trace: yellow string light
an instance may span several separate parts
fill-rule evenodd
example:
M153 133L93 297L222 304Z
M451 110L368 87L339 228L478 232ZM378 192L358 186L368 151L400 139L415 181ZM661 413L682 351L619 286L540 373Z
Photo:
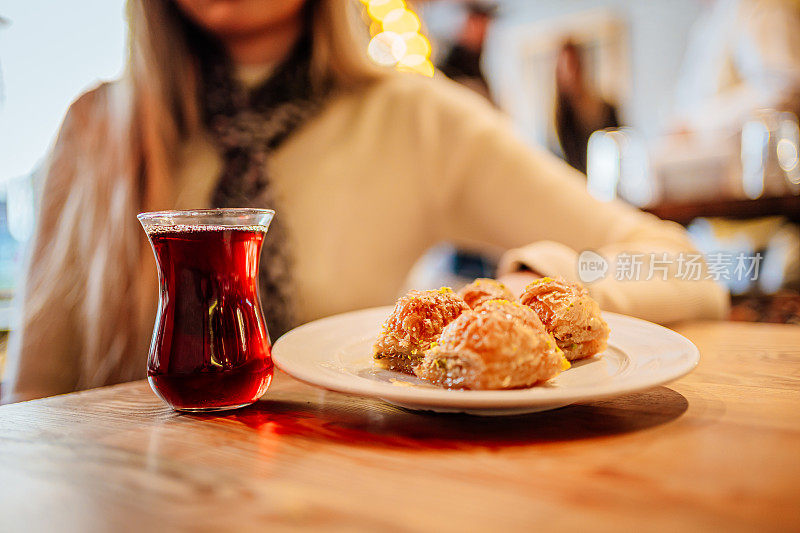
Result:
M428 59L427 57L420 55L413 54L411 55L404 55L397 64L396 68L401 71L417 73L432 77L434 73L433 65Z
M369 30L371 38L367 51L372 60L383 66L394 66L397 70L416 73L432 77L435 70L430 59L431 53L430 41L421 33L421 24L419 18L406 4L404 0L360 0L364 7L365 20L370 22Z
M400 35L393 32L383 31L372 38L368 46L368 54L373 61L383 66L395 66L403 59L406 54L407 50L405 42Z
M381 23L373 20L369 26L369 29L370 37L374 37L382 31L382 27Z
M383 27L384 31L393 31L400 34L401 33L418 32L421 27L418 17L412 12L406 9L395 9L384 16L381 22Z
M405 10L406 6L404 0L370 0L367 4L368 13L371 18L377 21L382 21L390 13L396 10Z
M427 38L420 34L415 32L402 33L401 36L405 41L407 49L407 54L412 55L421 55L427 58L430 57L431 51L431 45Z

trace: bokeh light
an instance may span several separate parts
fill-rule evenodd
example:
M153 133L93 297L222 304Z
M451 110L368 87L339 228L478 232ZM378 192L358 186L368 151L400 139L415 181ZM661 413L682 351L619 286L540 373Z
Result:
M406 44L408 55L421 55L427 58L430 57L431 51L431 46L427 38L420 34L415 32L409 32L401 34Z
M397 9L388 13L381 21L384 31L393 31L399 34L411 32L418 32L421 27L419 19L415 14L407 9Z
M381 22L390 13L397 10L405 10L406 6L404 0L370 0L367 4L367 11L371 19Z
M798 156L798 147L788 139L780 139L777 144L777 155L779 164L784 171L789 172L797 168L799 159Z
M403 0L361 0L365 20L369 25L370 40L367 51L370 58L378 64L384 66L392 66L401 71L416 73L430 77L434 76L434 68L430 59L431 47L429 40L421 34L421 25L419 17L409 8Z
M430 77L434 75L433 66L426 56L411 54L405 54L397 64L398 71L399 70L407 72L412 72L425 75Z
M368 54L371 59L380 65L385 66L395 66L406 54L406 45L404 40L399 34L388 31L384 31L374 36L371 40L368 46Z
M373 37L382 32L382 26L380 22L376 21L372 21L369 26L369 31L370 37Z

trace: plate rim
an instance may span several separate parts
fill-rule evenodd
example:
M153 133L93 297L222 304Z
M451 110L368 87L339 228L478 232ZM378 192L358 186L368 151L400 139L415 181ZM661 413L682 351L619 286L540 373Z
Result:
M551 404L565 405L585 401L601 400L638 392L674 381L692 372L700 361L700 352L696 345L684 336L664 326L645 320L618 313L603 311L604 317L611 317L613 322L619 320L642 324L649 328L657 328L681 344L686 362L648 379L630 380L631 376L602 385L578 388L558 388L536 387L508 390L455 390L440 388L414 388L415 394L410 396L406 387L395 386L357 376L353 380L337 381L334 377L323 373L309 377L302 369L303 365L294 365L290 357L283 358L283 346L307 330L323 327L328 323L347 319L355 315L384 313L388 316L394 306L390 305L360 309L324 317L296 327L280 337L272 346L273 363L281 370L295 379L312 386L335 392L358 396L429 407L444 407L470 409L521 408ZM634 371L633 377L639 375Z

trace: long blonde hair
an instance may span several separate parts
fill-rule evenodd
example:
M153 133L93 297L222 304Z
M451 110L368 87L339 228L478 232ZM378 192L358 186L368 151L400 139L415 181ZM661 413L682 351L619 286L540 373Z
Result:
M170 208L170 177L177 162L174 157L181 142L202 129L196 93L196 63L185 20L171 0L128 0L130 55L125 75L117 82L103 85L85 94L71 106L45 168L38 223L30 253L24 288L21 294L22 316L8 358L36 358L40 361L21 364L49 365L48 358L64 358L75 364L66 380L69 389L80 389L143 377L148 333L144 319L155 311L150 305L140 304L142 290L156 294L153 260L135 216L138 211ZM312 81L346 89L362 87L380 76L355 41L347 0L310 0L312 27ZM42 390L50 394L64 390Z

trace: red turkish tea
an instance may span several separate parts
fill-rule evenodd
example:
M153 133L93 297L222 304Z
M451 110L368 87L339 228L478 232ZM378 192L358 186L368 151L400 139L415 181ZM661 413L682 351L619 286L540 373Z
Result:
M257 275L260 252L267 226L166 225L148 225L143 222L156 257L160 287L159 307L146 372L152 388L166 403L178 410L215 410L236 408L254 402L268 389L273 373L270 339L264 322L259 299Z

